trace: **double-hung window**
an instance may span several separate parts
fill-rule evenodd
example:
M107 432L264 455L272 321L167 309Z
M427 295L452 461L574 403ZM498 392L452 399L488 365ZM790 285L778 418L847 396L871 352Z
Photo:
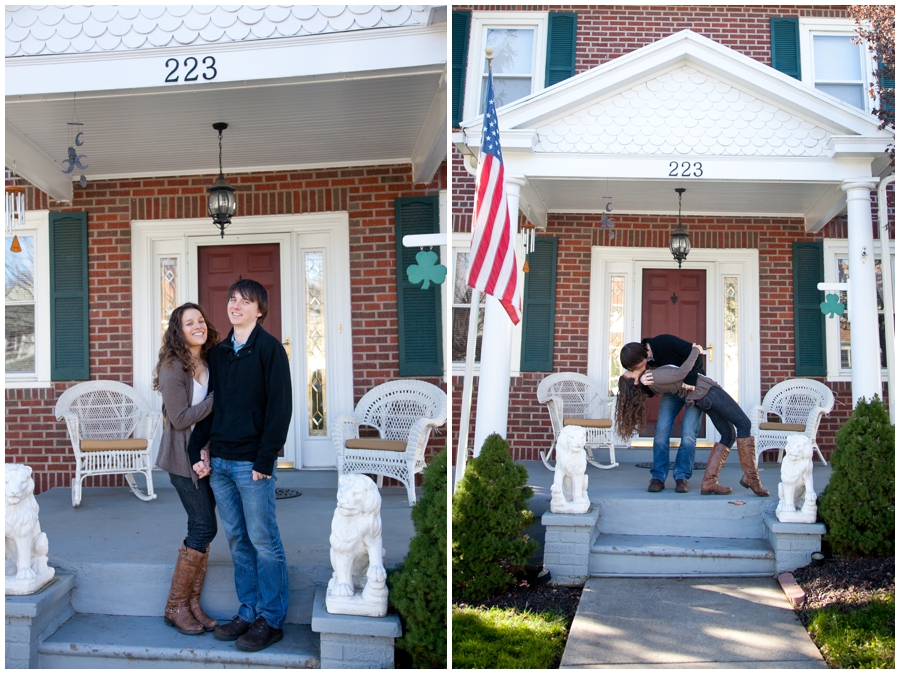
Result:
M871 105L868 93L875 62L864 41L857 44L853 41L857 36L851 21L839 19L800 19L799 27L801 52L801 78L803 82L862 110L868 110Z
M472 17L469 44L463 119L467 119L483 114L484 110L488 71L488 64L484 49L489 46L493 48L493 59L492 63L495 103L498 108L539 91L545 87L545 76L548 12L473 12Z
M851 369L852 365L850 342L852 327L849 318L849 306L846 292L841 292L839 301L845 304L846 311L841 317L826 318L827 371L829 380L851 380ZM845 282L850 279L849 260L847 241L839 239L825 240L824 247L825 264L824 269L824 279L826 283ZM880 359L882 370L882 379L887 377L887 367L885 345L886 336L885 325L886 318L883 297L884 283L881 246L879 242L875 242L874 259L876 282ZM890 252L892 264L894 268L894 246L892 242Z
M6 339L5 362L5 376L8 387L16 388L24 386L49 385L50 374L49 259L48 213L44 211L27 211L24 225L5 237L5 331ZM18 238L20 252L10 251L14 236Z

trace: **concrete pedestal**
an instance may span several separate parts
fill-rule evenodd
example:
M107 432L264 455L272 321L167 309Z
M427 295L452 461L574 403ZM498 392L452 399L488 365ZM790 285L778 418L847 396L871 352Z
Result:
M818 523L791 523L779 521L774 514L766 512L763 516L767 537L776 557L776 569L777 573L796 570L810 563L810 555L821 550L821 539L826 531L824 524Z
M394 665L394 640L402 635L399 616L392 614L382 617L369 617L327 613L325 605L326 586L317 586L311 624L312 631L320 633L320 660L322 669L367 668L377 668L392 669Z
M53 633L74 614L70 599L71 593L75 586L75 575L71 573L58 572L53 580L33 595L6 596L5 644L6 648L5 669L21 669L38 668L38 647L42 641Z
M601 512L597 506L592 506L588 512L583 514L559 514L547 512L542 516L541 522L545 526L544 565L552 574L551 583L556 585L571 586L581 585L590 575L589 570L591 546L597 534L596 527Z

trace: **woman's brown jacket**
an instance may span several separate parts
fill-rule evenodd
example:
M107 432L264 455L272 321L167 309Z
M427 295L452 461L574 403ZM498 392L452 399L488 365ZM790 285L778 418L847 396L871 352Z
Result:
M207 416L212 411L213 399L212 393L196 406L191 405L193 394L193 379L191 371L185 371L180 363L175 362L159 366L159 387L163 400L164 428L156 463L158 467L172 474L191 478L196 485L199 476L192 470L187 451L187 447L191 432L191 426Z

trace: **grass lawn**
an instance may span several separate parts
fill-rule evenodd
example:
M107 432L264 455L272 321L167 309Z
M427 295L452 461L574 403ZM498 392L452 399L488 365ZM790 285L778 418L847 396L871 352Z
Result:
M564 652L567 635L567 616L553 612L537 613L495 607L490 609L478 608L454 608L452 616L452 634L453 646L452 667L457 668L557 668Z
M808 629L813 639L832 668L862 668L893 669L895 661L895 596L891 593L874 598L861 606L846 609L830 606L809 612L809 622Z

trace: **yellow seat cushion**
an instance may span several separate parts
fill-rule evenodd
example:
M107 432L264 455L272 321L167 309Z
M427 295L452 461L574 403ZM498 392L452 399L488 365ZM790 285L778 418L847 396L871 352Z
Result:
M587 428L612 428L612 421L608 419L588 419L568 418L564 418L563 426L579 426Z
M138 451L145 450L148 445L148 441L144 439L130 438L132 439L94 440L82 440L80 444L81 452L115 451L116 450L121 451L125 450L132 451Z
M402 452L406 451L407 443L405 442L385 440L376 438L361 438L359 439L349 439L345 441L345 447L349 449L378 450L385 451Z
M795 432L804 432L806 428L805 424L791 424L772 422L764 422L759 424L760 430Z

